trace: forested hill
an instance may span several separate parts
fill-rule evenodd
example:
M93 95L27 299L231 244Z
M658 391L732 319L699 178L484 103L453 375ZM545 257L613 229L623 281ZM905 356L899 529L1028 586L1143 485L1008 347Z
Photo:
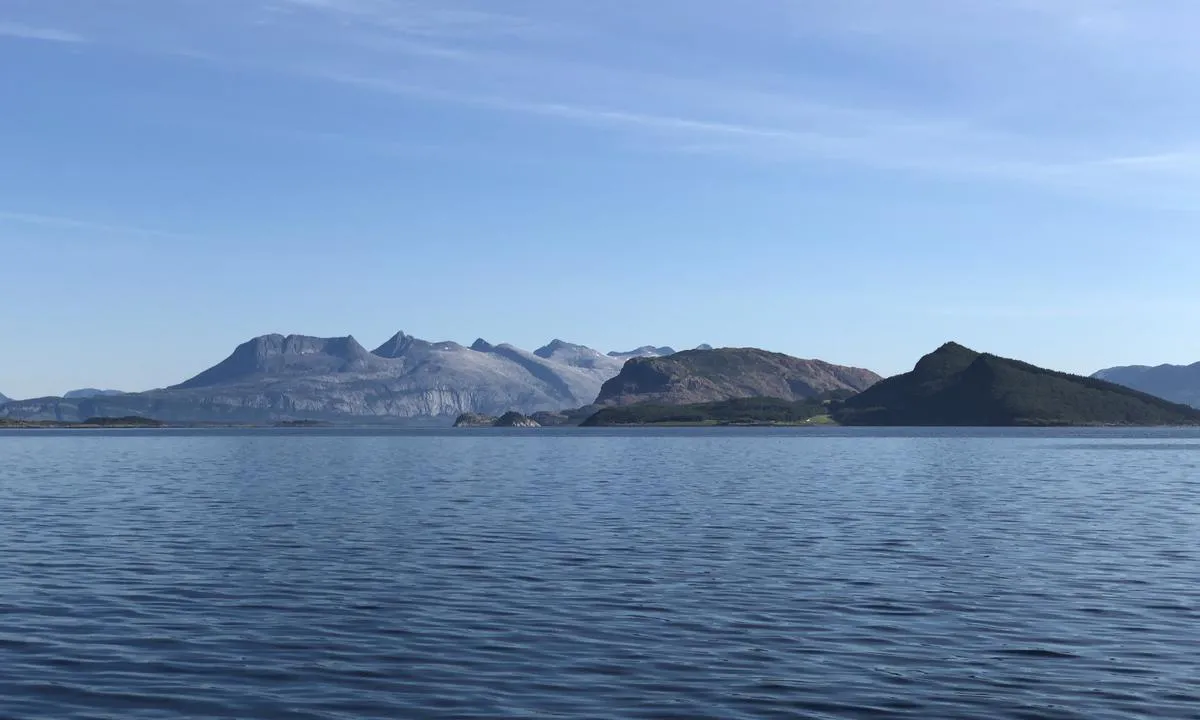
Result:
M1106 381L1049 370L1018 361L971 350L955 343L948 343L920 360L912 372L886 379L858 395L839 403L832 414L839 424L852 425L921 426L1112 425L1141 426L1200 425L1200 411Z

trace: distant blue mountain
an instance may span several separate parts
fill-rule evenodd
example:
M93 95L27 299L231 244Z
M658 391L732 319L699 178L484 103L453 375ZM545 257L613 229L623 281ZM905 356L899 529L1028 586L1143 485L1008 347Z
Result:
M677 353L673 348L665 346L661 347L656 347L649 344L627 352L612 352L608 353L609 356L624 361L635 358L648 357L665 357Z
M1191 405L1200 409L1200 362L1188 366L1163 364L1153 367L1140 365L1109 368L1095 373L1093 377L1122 385L1178 403Z
M85 388L83 389L73 390L63 395L64 399L89 399L99 397L113 397L128 394L123 391L95 389L96 388Z

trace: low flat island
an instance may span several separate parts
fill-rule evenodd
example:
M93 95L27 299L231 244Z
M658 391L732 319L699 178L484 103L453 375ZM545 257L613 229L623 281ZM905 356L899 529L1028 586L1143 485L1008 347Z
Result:
M89 418L81 422L16 420L4 418L0 418L0 429L124 429L163 428L168 427L168 423L149 418L134 416L129 417L111 418L105 417Z
M639 404L601 409L583 422L582 427L659 426L692 427L719 426L816 426L833 424L827 403L817 400L792 401L775 398L744 398L716 402L682 405Z

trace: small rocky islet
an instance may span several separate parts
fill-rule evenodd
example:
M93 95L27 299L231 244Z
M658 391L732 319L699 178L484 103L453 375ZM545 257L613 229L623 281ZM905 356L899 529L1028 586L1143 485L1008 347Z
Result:
M535 419L517 412L509 412L497 418L473 413L467 413L459 416L454 423L454 428L539 428L543 426Z

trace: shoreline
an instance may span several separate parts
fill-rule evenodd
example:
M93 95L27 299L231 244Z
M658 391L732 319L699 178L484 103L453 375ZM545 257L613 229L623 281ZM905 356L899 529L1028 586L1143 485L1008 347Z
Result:
M19 421L0 419L0 430L150 430L211 429L324 429L338 427L337 424L311 421L295 422L260 423L233 422L229 423L204 422L190 423L175 423L150 420L129 421L124 419L118 419L108 422L90 420L81 422L61 421Z

